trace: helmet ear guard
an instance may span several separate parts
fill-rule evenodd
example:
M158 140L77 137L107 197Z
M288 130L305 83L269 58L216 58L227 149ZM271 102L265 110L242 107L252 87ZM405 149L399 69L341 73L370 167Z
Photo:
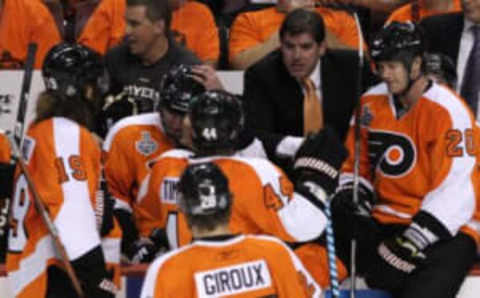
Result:
M215 163L208 162L206 163L198 163L189 165L181 176L178 186L179 196L178 203L182 211L188 215L199 216L210 215L225 212L229 210L231 206L232 196L229 190L228 179Z

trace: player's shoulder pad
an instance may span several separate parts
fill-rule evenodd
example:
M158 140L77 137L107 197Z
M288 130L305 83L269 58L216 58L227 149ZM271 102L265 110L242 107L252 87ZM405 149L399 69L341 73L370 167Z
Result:
M151 274L157 275L158 273L162 268L166 262L181 254L182 252L190 249L193 245L194 244L188 244L184 246L174 250L172 250L160 256L153 261L150 265L147 272L147 276L151 276Z
M451 119L453 124L453 128L468 128L473 126L472 119L470 116L470 111L464 102L454 91L447 87L439 84L433 83L432 87L427 90L422 97L437 104L443 108L447 112Z
M104 150L109 151L112 143L116 136L122 131L131 128L131 127L147 125L156 126L161 130L160 117L159 113L155 112L153 113L149 113L130 116L124 118L120 120L113 125L108 132L104 142Z
M234 156L230 159L249 165L257 174L262 182L263 183L270 181L274 178L276 182L279 176L284 175L282 171L268 159L263 158L247 157L242 157Z

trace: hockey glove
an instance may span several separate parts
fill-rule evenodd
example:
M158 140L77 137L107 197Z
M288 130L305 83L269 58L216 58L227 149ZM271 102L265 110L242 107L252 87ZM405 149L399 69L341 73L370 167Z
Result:
M407 277L425 263L426 256L421 249L414 244L409 238L401 234L380 243L376 250L378 261L371 265L371 267L366 276L368 285L371 287L377 287L383 289L391 290L400 289L403 285Z
M168 242L165 230L156 228L153 231L148 238L143 237L135 241L127 253L128 258L132 264L146 263L150 263L157 255L162 253L166 251L168 247Z
M365 186L359 182L358 191L358 200L357 204L354 203L353 196L353 182L349 182L341 186L337 191L332 202L332 208L343 210L349 212L363 216L369 217L376 200L375 195L372 191Z
M114 298L118 290L112 280L113 276L113 273L106 270L102 248L98 246L78 259L72 261L72 265L81 283L86 297L107 298Z
M338 183L339 169L348 154L334 130L326 126L319 134L309 136L298 150L294 160L294 175L296 178L296 186L295 190L310 199L312 196L323 203L335 190Z
M415 215L411 224L403 233L392 238L384 241L377 247L377 253L380 259L378 266L374 266L370 276L367 280L372 285L387 289L393 289L401 287L406 277L413 272L425 264L427 256L425 253L426 248L440 240L451 238L451 234L435 217L424 211L420 211Z

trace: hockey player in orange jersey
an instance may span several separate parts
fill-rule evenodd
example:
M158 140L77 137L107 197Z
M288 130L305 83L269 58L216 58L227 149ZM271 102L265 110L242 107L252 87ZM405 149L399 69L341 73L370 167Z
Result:
M95 113L95 104L90 101L98 98L87 96L101 92L101 77L104 73L102 59L98 54L83 46L70 44L59 44L51 49L45 59L42 74L46 82L47 91L40 96L37 107L36 119L27 132L23 143L22 154L33 183L54 224L74 270L81 283L83 291L87 297L115 297L115 286L112 281L112 272L107 271L107 263L119 266L120 232L119 227L114 224L112 212L108 212L109 201L106 190L99 187L101 179L101 150L96 138L90 132L93 121L91 115ZM24 174L18 169L16 176L11 215L12 223L9 234L7 262L8 280L15 297L23 298L32 297L76 297L71 283L55 250L52 237L34 207L32 193L29 189Z
M357 205L352 203L352 184L355 160L354 156L355 130L353 122L346 143L351 155L343 165L339 191L332 202L333 220L336 234L337 254L347 265L350 261L350 239L354 236L358 242L357 271L365 276L369 286L385 289L393 293L395 297L425 297L454 298L476 256L479 243L479 223L478 212L474 215L479 186L479 175L477 166L478 144L478 129L474 124L473 115L461 98L451 89L428 79L424 72L424 46L422 34L414 24L393 22L377 33L371 45L371 55L383 82L369 90L361 97L360 140L359 201Z
M179 192L178 203L193 234L194 239L193 243L164 255L151 264L146 276L141 294L141 298L182 297L286 297L321 297L321 290L293 252L284 244L276 238L266 236L236 235L229 230L229 221L236 198L229 187L229 180L219 167L213 163L198 163L188 166L180 179L178 186Z
M122 250L128 257L131 244L139 237L135 222L135 216L143 211L138 209L135 200L141 183L149 171L149 162L164 152L179 145L179 139L181 134L183 118L187 110L192 95L204 91L204 87L186 74L191 71L189 67L181 65L172 68L162 80L162 99L156 112L136 115L124 118L115 124L109 131L105 139L103 146L105 161L105 172L110 191L115 199L115 215L121 224L124 236L122 243Z
M138 206L136 199L140 187L150 170L149 164L162 153L175 147L184 146L180 142L183 120L192 97L205 91L205 87L191 77L196 75L190 66L181 65L172 68L162 80L161 93L161 101L158 108L158 112L128 117L117 122L110 130L104 143L104 149L106 156L105 171L110 190L116 199L115 214L120 221L124 235L122 243L122 251L132 262L135 253L141 243L134 243L139 239L136 225L137 218L143 218L147 217L147 212ZM267 143L276 148L269 149L264 143L249 133L242 132L241 141L235 146L241 147L243 155L267 157L267 152L275 152L271 155L291 155L301 143L301 138L274 136L263 137L263 139L269 138Z
M235 96L223 91L208 91L196 97L193 101L184 127L191 127L194 152L182 149L172 150L163 154L154 164L151 174L145 181L145 193L140 192L136 203L149 213L138 220L141 233L149 238L157 247L168 244L172 248L188 244L191 240L191 234L182 215L177 213L177 198L176 185L181 174L189 163L210 161L219 166L230 180L230 188L236 197L230 222L230 228L233 233L271 234L291 243L315 240L323 233L326 223L323 207L326 200L336 187L336 172L345 157L344 149L336 135L329 129L306 141L297 153L295 173L297 177L295 186L282 171L266 159L242 157L234 149L244 122L244 116L239 99ZM316 253L318 258L314 264L310 262L304 264L320 284L328 284L328 276L324 260L325 250L323 246L316 244L299 247L299 256L307 258ZM152 257L153 247L146 249L139 249L135 259L148 262ZM167 237L158 237L165 228ZM187 130L183 136L188 136ZM184 144L190 143L185 139Z

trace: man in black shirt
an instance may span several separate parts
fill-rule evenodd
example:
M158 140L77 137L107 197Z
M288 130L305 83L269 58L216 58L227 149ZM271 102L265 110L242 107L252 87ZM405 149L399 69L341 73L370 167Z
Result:
M170 32L171 14L167 1L137 0L127 0L127 6L125 15L126 21L126 37L123 43L109 51L106 56L106 61L111 83L110 93L115 95L122 94L108 106L115 112L110 112L106 118L112 117L116 119L107 119L110 124L121 118L136 113L152 112L159 101L159 88L162 77L172 66L181 64L190 65L199 65L193 68L193 78L201 83L208 89L219 89L223 88L215 73L214 69L206 65L200 65L201 61L191 52L175 42ZM128 98L128 102L124 100Z

